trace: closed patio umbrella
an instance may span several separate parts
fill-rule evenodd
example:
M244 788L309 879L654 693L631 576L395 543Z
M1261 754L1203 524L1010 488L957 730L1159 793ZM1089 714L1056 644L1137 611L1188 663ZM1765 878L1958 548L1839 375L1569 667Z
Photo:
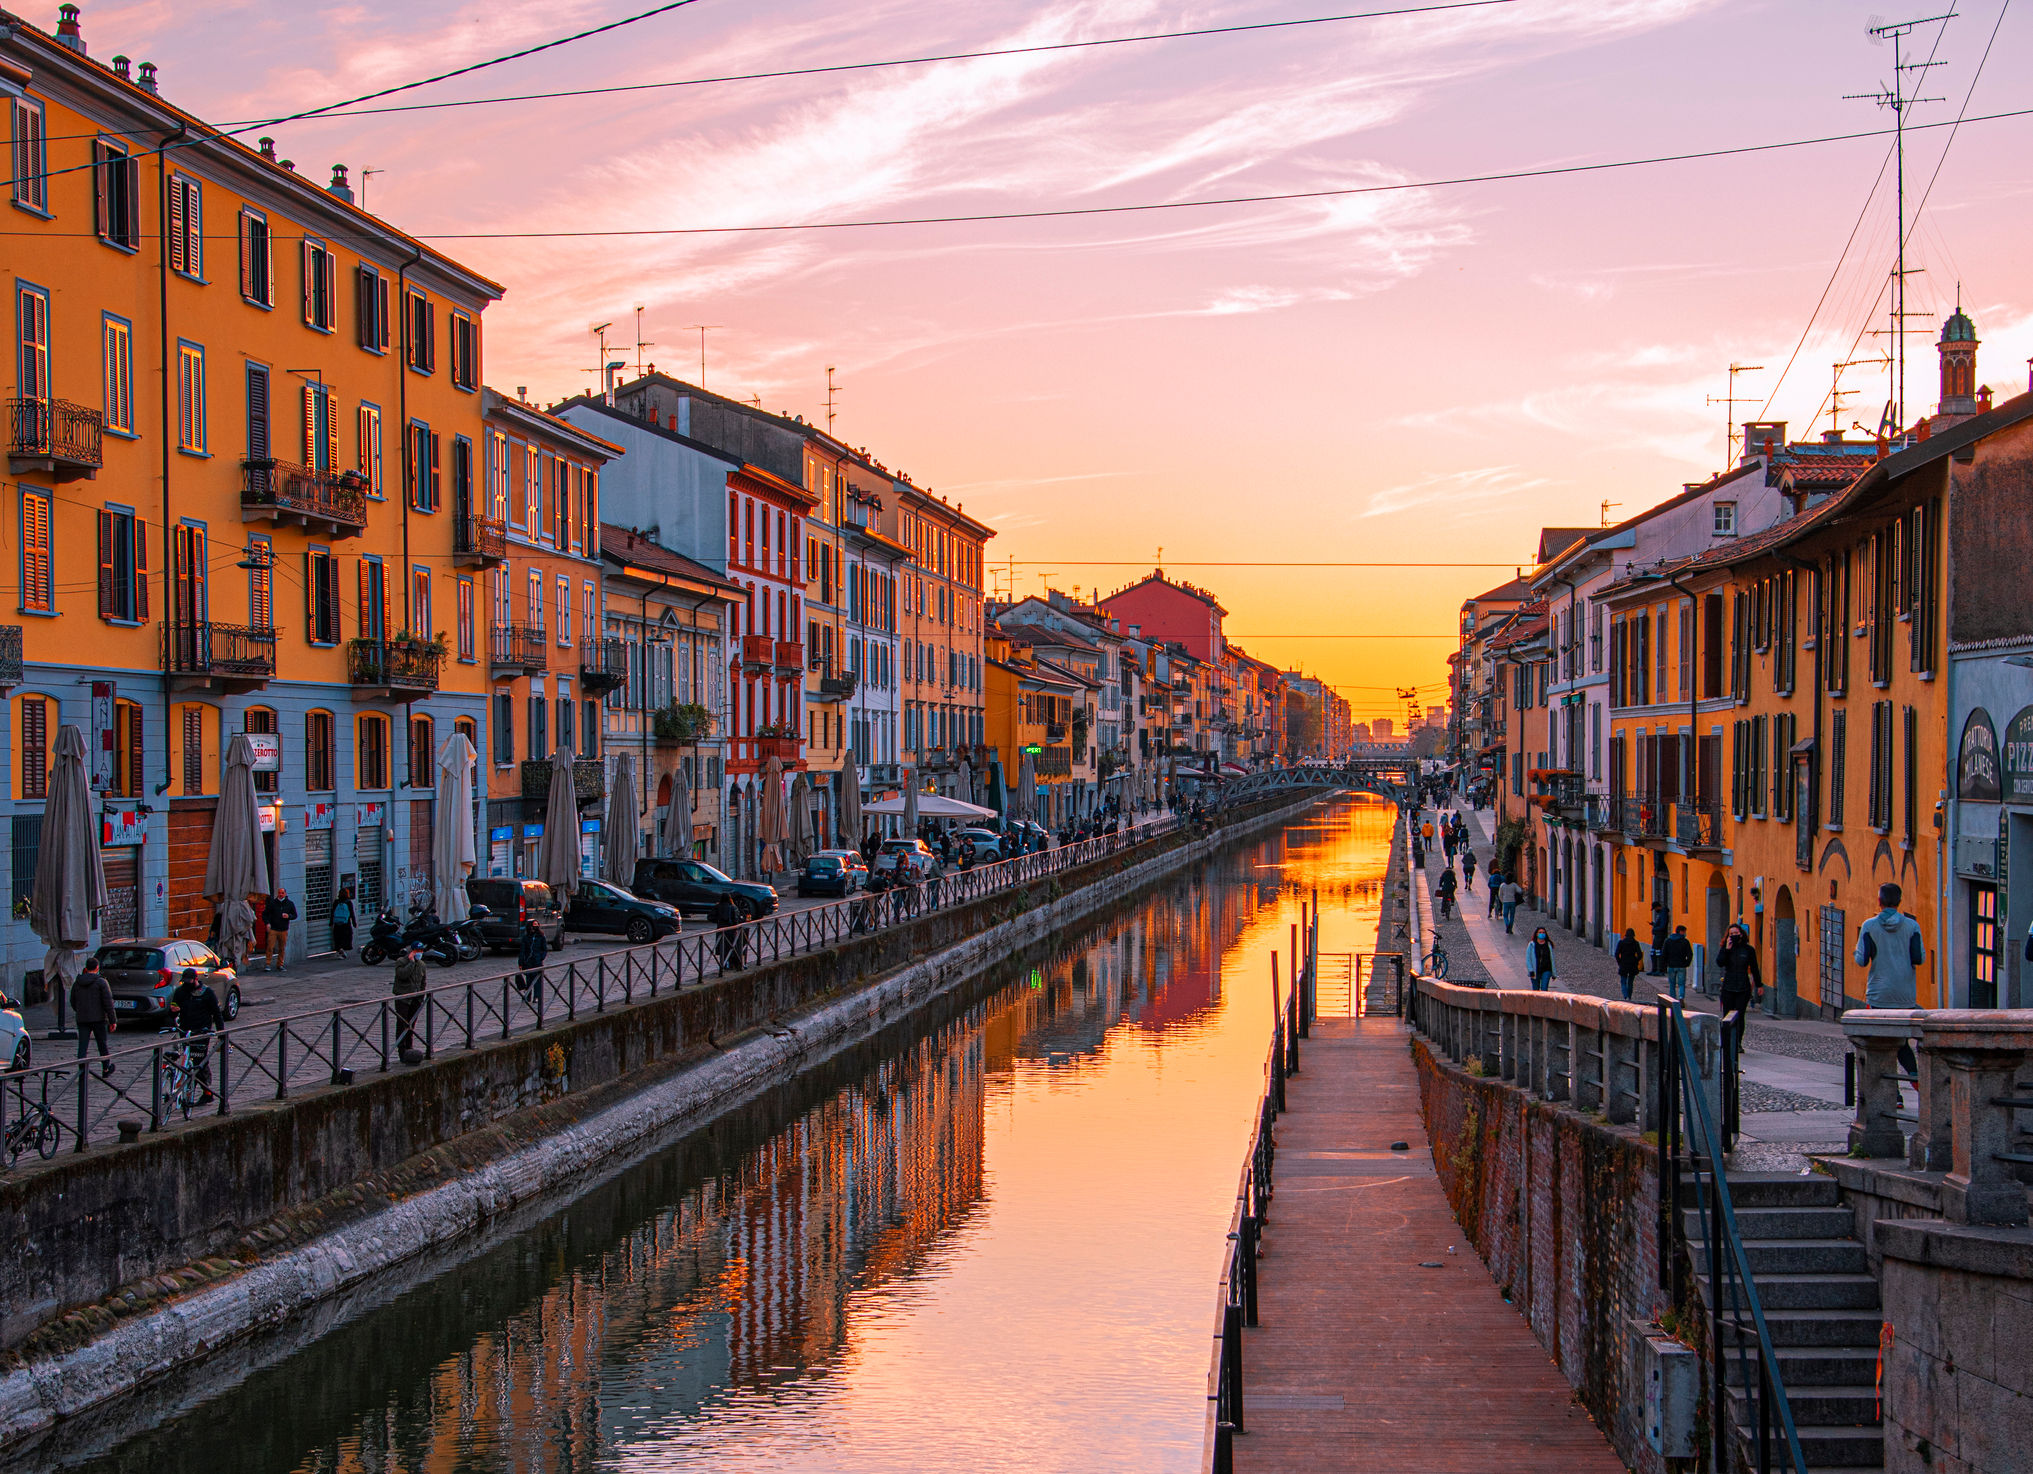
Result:
M971 804L976 801L974 773L971 761L963 760L959 767L956 797Z
M1021 761L1017 788L1013 796L1013 810L1018 817L1027 820L1035 819L1035 796L1036 782L1034 757L1027 751Z
M794 779L790 787L788 838L790 852L788 858L790 868L797 868L816 849L811 802L811 794L806 774L800 773Z
M543 881L561 898L575 894L581 874L579 847L579 820L574 783L573 753L568 746L561 746L552 756L552 768L542 833L538 846L536 879Z
M616 757L614 777L603 828L602 876L607 880L622 887L632 886L637 856L637 801L635 759L634 754L623 752Z
M917 835L919 820L919 799L916 769L905 769L903 829L905 838L913 838Z
M991 760L985 783L984 803L999 816L1005 818L1010 818L1008 796L1002 766L999 757Z
M464 920L470 911L465 884L477 864L477 850L473 824L474 765L476 753L464 733L454 732L442 745L438 755L432 852L435 909L440 919L448 923Z
M838 807L841 843L843 847L858 848L862 840L862 824L858 770L852 763L842 769Z
M85 766L86 743L79 727L64 724L59 730L47 792L29 913L30 928L47 945L43 976L57 999L60 1026L70 983L80 974L93 920L107 903L102 857Z
M245 949L253 937L255 916L247 899L250 894L269 894L270 886L252 769L256 757L244 733L235 735L229 744L206 868L205 893L216 905L220 919L219 946L236 964L245 962Z
M784 810L783 767L780 757L772 756L765 763L760 790L757 796L757 816L756 833L761 849L761 866L766 876L782 870L781 847L786 839Z

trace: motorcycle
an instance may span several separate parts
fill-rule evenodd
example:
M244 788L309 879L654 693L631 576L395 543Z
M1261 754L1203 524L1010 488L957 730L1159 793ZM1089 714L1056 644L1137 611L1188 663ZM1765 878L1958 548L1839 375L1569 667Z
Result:
M393 959L405 949L404 927L391 907L377 915L371 927L369 940L361 947L360 960L365 965L374 966Z
M403 947L421 946L425 960L444 968L479 955L478 949L467 952L468 943L462 935L462 925L443 923L432 909L426 908L418 913L404 930Z
M453 928L461 960L476 960L486 951L487 945L480 922L492 916L487 906L475 904L471 909L467 917Z

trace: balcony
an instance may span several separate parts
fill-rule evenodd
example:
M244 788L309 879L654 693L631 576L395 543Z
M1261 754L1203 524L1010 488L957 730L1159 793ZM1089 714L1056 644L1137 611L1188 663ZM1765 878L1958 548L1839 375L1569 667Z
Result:
M819 681L819 693L823 698L833 700L852 699L858 687L858 672L845 671L838 674L824 674Z
M620 688L626 683L628 672L627 644L624 640L608 639L587 647L582 654L580 677L582 689L588 694L599 694Z
M774 651L774 665L779 674L794 677L801 675L804 669L804 647L802 642L776 641Z
M599 760L579 760L572 763L574 793L578 807L583 809L600 803L605 797L604 766ZM523 760L520 766L521 790L525 802L547 803L552 781L552 762L548 759Z
M1682 799L1674 802L1674 836L1680 845L1689 850L1722 848L1721 831L1721 803L1715 799Z
M59 482L94 478L103 464L103 413L57 399L15 399L8 401L10 431L9 444L10 471L15 474L40 472Z
M498 519L476 516L465 516L455 519L453 558L455 566L491 567L505 561L507 548L505 524Z
M366 499L358 473L336 473L269 459L243 461L242 521L264 520L300 525L313 532L338 539L356 536L365 531L367 519Z
M1070 777L1072 770L1072 753L1068 747L1047 747L1033 758L1034 771L1038 777Z
M740 660L744 669L753 672L767 671L775 667L776 643L772 637L764 635L745 635L740 638Z
M755 739L757 755L760 760L766 761L773 756L788 766L795 763L799 757L800 739L794 736L776 736L760 735Z
M173 690L211 690L243 692L261 689L276 672L276 630L272 627L247 627L208 622L165 622L162 628L165 673Z
M1625 835L1634 838L1665 838L1669 832L1669 805L1661 801L1658 795L1648 792L1621 795L1617 802L1619 826Z
M691 745L713 737L715 724L712 714L701 705L670 705L653 712L651 722L653 735L659 744L674 745Z
M543 672L547 670L548 648L545 630L540 626L495 626L490 629L489 648L490 668L496 677Z
M23 648L23 627L14 625L0 625L0 690L10 689L21 684L24 679Z
M1606 836L1615 836L1622 834L1621 819L1616 800L1607 795L1599 794L1590 794L1585 796L1584 817L1585 827L1595 834Z
M444 649L434 643L353 639L349 644L349 680L358 699L405 700L434 693L438 688Z

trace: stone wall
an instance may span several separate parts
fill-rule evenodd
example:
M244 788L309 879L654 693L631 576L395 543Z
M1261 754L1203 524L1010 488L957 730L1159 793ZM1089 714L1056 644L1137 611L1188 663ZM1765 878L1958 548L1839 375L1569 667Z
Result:
M1511 1084L1470 1074L1415 1037L1412 1046L1419 1075L1423 1112L1439 1177L1465 1233L1509 1301L1524 1315L1622 1459L1641 1474L1665 1474L1665 1463L1649 1447L1643 1426L1644 1394L1637 1368L1638 1327L1650 1322L1671 1303L1659 1286L1657 1251L1658 1176L1656 1148L1633 1130L1531 1097Z

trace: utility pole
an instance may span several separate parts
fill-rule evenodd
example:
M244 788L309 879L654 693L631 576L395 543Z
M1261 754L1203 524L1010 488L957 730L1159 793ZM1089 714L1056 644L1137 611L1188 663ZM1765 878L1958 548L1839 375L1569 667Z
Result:
M1726 469L1736 460L1739 438L1735 417L1735 406L1740 403L1750 404L1758 401L1750 397L1739 397L1734 394L1738 374L1764 370L1762 365L1747 365L1731 362L1728 371L1728 391L1724 397L1707 396L1708 405L1722 404L1725 408Z
M656 345L642 338L642 320L645 307L643 303L636 303L633 308L635 319L635 368L638 379L644 374L644 363L642 351L645 347Z
M1906 318L1931 314L1909 314L1906 305L1906 277L1910 274L1905 264L1906 228L1903 133L1908 110L1922 103L1942 101L1939 97L1908 96L1904 92L1904 75L1908 70L1920 73L1944 63L1933 61L1907 63L1903 58L1903 42L1918 26L1955 19L1955 11L1909 21L1868 26L1867 32L1876 43L1890 37L1894 51L1894 80L1891 89L1881 87L1873 93L1846 95L1846 100L1870 100L1895 112L1895 164L1897 215L1896 259L1892 280L1892 302L1888 335L1893 339L1890 357L1891 394L1886 417L1893 435L1905 427L1906 377L1904 339Z
M828 435L831 435L835 416L835 402L839 387L835 383L833 377L836 371L834 365L827 365L825 370L827 378L826 417Z
M707 344L706 335L708 331L720 328L724 325L712 324L691 324L689 330L696 330L700 335L700 357L699 384L702 389L706 386L707 358Z

